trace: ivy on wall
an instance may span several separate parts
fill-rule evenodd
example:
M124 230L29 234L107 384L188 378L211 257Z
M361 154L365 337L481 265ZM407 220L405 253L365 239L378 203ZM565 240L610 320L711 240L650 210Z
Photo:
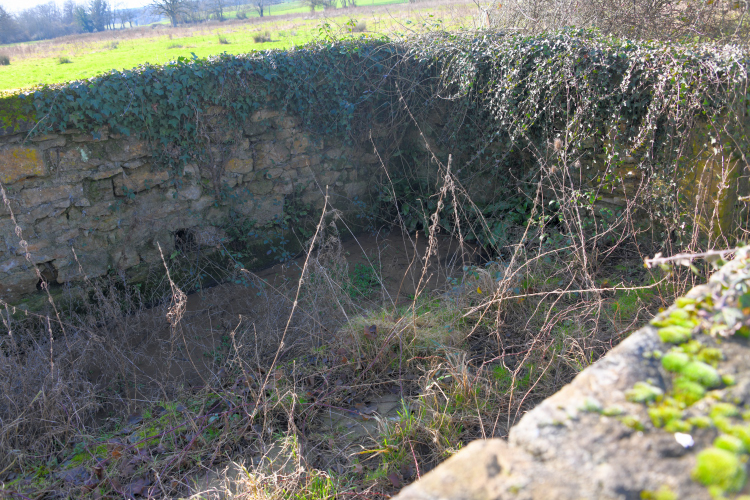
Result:
M591 172L601 185L618 183L616 169L629 161L661 181L654 184L657 216L669 219L667 234L684 222L684 209L674 188L685 157L696 154L695 145L723 158L742 156L748 149L748 71L750 63L747 52L733 46L691 45L613 39L590 31L569 30L529 37L495 32L432 33L404 40L375 39L318 41L289 51L268 51L236 56L224 54L206 59L181 59L163 66L145 65L59 86L44 86L16 96L0 98L0 119L5 126L31 115L38 123L33 134L76 128L90 133L106 125L113 132L148 139L161 165L178 169L187 162L211 163L210 143L232 140L206 131L211 129L210 108L219 107L226 112L224 128L238 129L255 110L272 107L300 117L306 127L322 135L339 137L351 142L367 143L373 125L383 129L377 138L389 159L401 155L390 166L416 190L431 189L439 176L424 180L424 168L415 174L413 166L429 163L429 153L401 154L420 149L403 141L412 117L433 122L430 130L443 150L454 154L462 180L468 183L479 178L504 179L515 168L515 194L508 192L508 182L484 183L496 190L495 199L486 199L485 207L497 207L498 198L518 197L509 210L518 216L518 205L527 202L519 192L530 191L539 176L574 166L596 154L601 165Z

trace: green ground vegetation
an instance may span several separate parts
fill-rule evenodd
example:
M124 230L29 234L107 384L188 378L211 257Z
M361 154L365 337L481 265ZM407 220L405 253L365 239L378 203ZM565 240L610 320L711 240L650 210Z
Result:
M50 84L90 78L109 71L129 69L145 63L161 64L176 60L180 57L207 57L223 53L236 54L275 49L288 49L303 45L313 40L336 36L372 37L438 28L459 27L470 21L472 12L467 13L466 18L448 19L451 15L440 6L427 9L397 10L391 15L362 8L347 11L346 15L337 15L334 9L327 17L310 19L303 16L275 20L276 14L303 14L305 7L295 2L272 6L274 16L269 16L265 22L245 22L239 21L172 28L166 27L147 27L40 42L31 42L0 47L0 54L9 54L10 65L0 65L0 91L28 88L40 84ZM372 0L375 6L402 3L391 0Z

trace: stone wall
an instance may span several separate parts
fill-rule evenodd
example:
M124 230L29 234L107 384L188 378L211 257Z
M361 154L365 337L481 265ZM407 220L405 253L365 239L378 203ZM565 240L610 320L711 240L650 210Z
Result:
M94 134L82 134L75 130L35 137L25 144L26 132L0 135L0 179L21 233L15 229L8 206L0 203L0 299L16 305L38 290L40 278L34 265L50 283L65 284L103 275L112 270L124 270L134 277L145 268L161 262L157 243L168 256L175 246L175 234L193 231L197 243L215 247L230 210L263 224L281 216L285 198L293 194L306 203L321 206L327 185L336 205L346 209L346 201L366 195L379 168L377 157L364 149L343 145L340 140L316 136L300 129L299 119L270 110L256 111L240 131L223 131L232 135L231 147L214 156L213 165L188 164L182 172L155 166L150 145L136 138L118 135L102 130ZM220 122L222 110L210 112Z
M737 258L712 276L708 284L696 287L656 318L655 325L640 329L579 375L571 383L527 413L511 430L508 441L496 439L475 442L401 492L395 500L585 500L602 500L748 498L750 487L745 481L750 445L750 340L750 310L740 307L750 295L750 248L739 251ZM696 325L686 339L674 340L665 331L687 321ZM679 369L667 361L667 354L691 360ZM725 440L738 445L727 450ZM689 383L694 392L684 392Z

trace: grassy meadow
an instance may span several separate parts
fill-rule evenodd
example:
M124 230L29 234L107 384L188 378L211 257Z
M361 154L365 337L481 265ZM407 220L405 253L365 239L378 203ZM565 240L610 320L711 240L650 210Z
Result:
M340 35L349 33L353 36L373 36L384 33L401 34L440 27L451 28L471 25L477 10L468 3L435 2L412 4L395 4L398 0L369 0L368 4L350 8L316 12L313 16L307 7L298 2L272 6L272 15L259 18L257 13L245 20L233 20L185 26L154 25L129 29L64 37L52 40L0 46L0 55L9 55L10 65L0 66L0 91L9 91L31 87L38 84L49 84L89 78L108 71L129 69L144 63L166 63L181 57L205 57L222 53L237 54L263 50L291 48L324 36L328 30Z

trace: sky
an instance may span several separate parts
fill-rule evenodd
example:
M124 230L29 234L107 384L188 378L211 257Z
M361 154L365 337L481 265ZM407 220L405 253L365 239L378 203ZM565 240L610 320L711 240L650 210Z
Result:
M9 12L18 12L25 9L49 2L51 0L0 0L0 5ZM119 8L127 8L144 6L150 3L150 0L110 0ZM57 5L61 5L65 0L57 0ZM85 0L74 0L78 3L84 3Z

